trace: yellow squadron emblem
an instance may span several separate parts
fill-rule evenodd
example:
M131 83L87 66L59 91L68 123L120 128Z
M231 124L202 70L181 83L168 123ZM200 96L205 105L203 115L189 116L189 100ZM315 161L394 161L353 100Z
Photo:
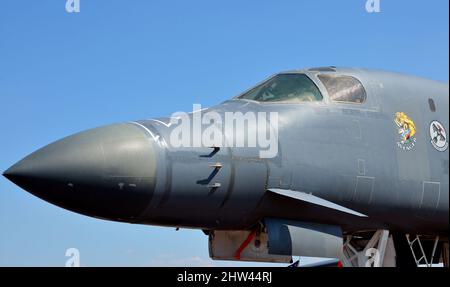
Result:
M395 118L394 120L398 128L398 133L400 137L400 139L397 143L398 147L402 148L404 150L411 150L415 145L416 140L415 136L416 132L416 127L412 119L407 116L404 112L398 112L395 114Z

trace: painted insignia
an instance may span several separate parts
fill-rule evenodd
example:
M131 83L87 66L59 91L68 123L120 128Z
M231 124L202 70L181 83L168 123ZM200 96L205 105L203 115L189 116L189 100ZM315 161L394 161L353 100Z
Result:
M398 112L395 114L395 118L394 120L398 128L398 132L400 139L397 143L398 147L404 150L410 150L414 148L416 142L416 138L415 136L416 132L416 128L414 122L403 112Z
M435 149L439 151L444 151L448 148L448 143L446 131L442 124L441 123L437 121L433 121L430 125L429 130L430 132L431 142Z

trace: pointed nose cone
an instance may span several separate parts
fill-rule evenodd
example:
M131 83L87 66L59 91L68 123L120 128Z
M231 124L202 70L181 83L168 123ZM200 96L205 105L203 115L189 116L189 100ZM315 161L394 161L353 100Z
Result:
M149 204L154 190L156 171L156 162L152 143L144 132L137 126L130 124L118 124L94 129L76 134L55 142L31 154L15 164L4 172L4 176L27 191L49 202L73 211L91 216L120 221L136 221Z
M17 172L14 170L15 165L12 166L8 169L5 171L4 171L2 175L8 179L13 182L14 176Z

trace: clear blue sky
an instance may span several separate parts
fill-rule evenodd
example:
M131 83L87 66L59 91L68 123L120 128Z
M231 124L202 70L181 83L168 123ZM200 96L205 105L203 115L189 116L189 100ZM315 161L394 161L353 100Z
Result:
M449 64L448 0L413 1L409 0L381 0L381 13L369 14L365 11L365 0L256 1L210 0L172 1L81 0L81 13L66 14L64 0L1 0L0 9L0 172L29 153L57 139L88 128L110 123L168 115L175 111L191 111L193 102L208 106L230 98L274 72L304 67L325 65L356 66L398 71L448 82ZM1 176L0 181L0 266L48 265L65 266L65 249L75 247L81 251L81 264L88 266L210 265L231 266L235 263L208 260L207 239L201 231L153 227L103 221L76 214L51 205L24 192Z

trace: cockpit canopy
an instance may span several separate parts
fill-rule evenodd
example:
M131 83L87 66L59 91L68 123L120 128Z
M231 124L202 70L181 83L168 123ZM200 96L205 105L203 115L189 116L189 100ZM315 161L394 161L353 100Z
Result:
M323 97L321 92L314 82L305 74L299 73L282 73L276 75L241 95L236 98L240 99L244 99L262 102L302 103L303 102L315 102L322 101ZM361 104L365 102L367 95L364 87L360 81L354 77L340 74L324 73L317 75L318 80L322 83L326 90L329 100L336 103L344 103Z
M293 73L289 74L278 74L259 85L237 98L251 100L262 102L286 102L291 103L306 102L321 101L323 98L318 88L311 79L310 79L304 74Z

